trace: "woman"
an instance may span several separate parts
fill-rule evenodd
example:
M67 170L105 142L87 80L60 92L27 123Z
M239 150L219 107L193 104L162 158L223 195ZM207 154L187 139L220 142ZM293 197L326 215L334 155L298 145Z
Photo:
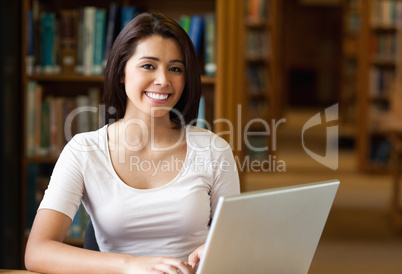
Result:
M178 273L192 273L202 254L204 244L217 201L220 196L239 193L239 180L235 163L230 147L223 139L206 130L199 129L191 125L196 121L201 87L197 57L191 41L183 29L173 20L159 13L144 13L132 20L121 32L114 43L105 69L104 98L108 110L107 125L94 132L78 134L66 145L55 167L47 190L37 213L26 248L26 267L30 270L40 272L69 272ZM98 244L101 252L86 250L66 245L62 242L81 201L92 219Z

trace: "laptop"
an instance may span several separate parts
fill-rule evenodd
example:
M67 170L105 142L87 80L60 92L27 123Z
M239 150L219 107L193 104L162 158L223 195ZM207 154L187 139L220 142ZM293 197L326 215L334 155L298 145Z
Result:
M276 273L307 273L311 263L336 194L339 184L339 180L321 182L245 193L238 195L222 197L218 202L214 218L207 238L203 256L197 268L197 274L233 273Z

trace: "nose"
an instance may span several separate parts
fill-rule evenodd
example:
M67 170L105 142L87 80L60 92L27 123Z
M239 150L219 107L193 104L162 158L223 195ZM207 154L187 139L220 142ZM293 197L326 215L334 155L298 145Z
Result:
M167 72L163 70L159 70L158 72L157 70L157 74L155 79L154 82L155 85L158 85L162 87L166 87L170 85L170 81Z

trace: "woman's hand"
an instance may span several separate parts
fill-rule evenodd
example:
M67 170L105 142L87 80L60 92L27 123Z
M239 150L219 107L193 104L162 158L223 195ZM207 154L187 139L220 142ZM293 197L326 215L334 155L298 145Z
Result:
M201 258L203 254L205 244L196 249L195 251L190 254L188 260L188 264L194 269L195 269L197 265L201 259Z
M171 257L134 257L130 256L129 262L127 265L127 273L163 273L176 274L180 273L185 274L192 274L196 272L192 269L190 265L175 258Z

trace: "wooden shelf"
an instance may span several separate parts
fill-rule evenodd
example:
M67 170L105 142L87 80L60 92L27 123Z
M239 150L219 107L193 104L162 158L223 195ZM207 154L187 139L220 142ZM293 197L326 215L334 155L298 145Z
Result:
M263 29L270 28L272 26L272 22L265 20L260 20L262 21L254 22L250 21L246 21L246 23L245 23L247 28L259 29Z
M397 29L396 25L371 25L371 30L377 32L396 32Z
M380 95L372 95L369 97L369 101L386 101L390 100L390 94L382 94Z
M396 61L392 59L387 59L377 58L373 58L371 62L373 66L388 67L395 67L396 65Z
M29 75L27 76L28 80L38 81L55 82L103 82L104 77L102 76L90 76L75 74L35 74L33 75Z
M281 49L280 41L282 41L281 36L281 30L282 24L280 15L283 9L281 0L260 0L266 3L257 2L262 6L267 8L266 13L262 12L257 20L250 20L247 13L244 14L244 31L246 39L244 49L244 60L245 72L248 76L244 88L247 92L245 94L246 107L247 111L243 118L243 123L247 124L255 119L260 119L267 121L279 117L281 105L280 101L281 87ZM255 122L249 125L248 131L267 131L263 124ZM254 151L248 151L247 156L253 157ZM269 144L270 136L262 137ZM264 157L273 152L265 151L266 155ZM249 5L254 0L249 0ZM255 19L252 13L251 18Z
M204 84L214 84L216 83L216 79L215 77L201 76L201 83Z
M372 173L389 173L390 169L390 160L391 155L384 150L388 137L385 133L380 130L381 122L381 116L386 112L391 110L393 103L392 97L399 77L401 68L395 56L399 56L402 49L397 41L400 41L401 34L396 25L400 18L395 19L391 15L393 11L382 1L369 0L365 1L359 1L361 8L361 28L359 36L358 60L359 64L358 69L359 87L357 99L358 99L358 125L357 132L358 166L361 171ZM401 0L396 0L396 10L400 9L402 2ZM379 163L371 159L380 157L383 162ZM373 95L369 92L373 90L379 95Z
M246 57L246 62L251 63L258 64L262 64L266 65L270 63L270 61L269 57L259 57L253 58L255 57Z

